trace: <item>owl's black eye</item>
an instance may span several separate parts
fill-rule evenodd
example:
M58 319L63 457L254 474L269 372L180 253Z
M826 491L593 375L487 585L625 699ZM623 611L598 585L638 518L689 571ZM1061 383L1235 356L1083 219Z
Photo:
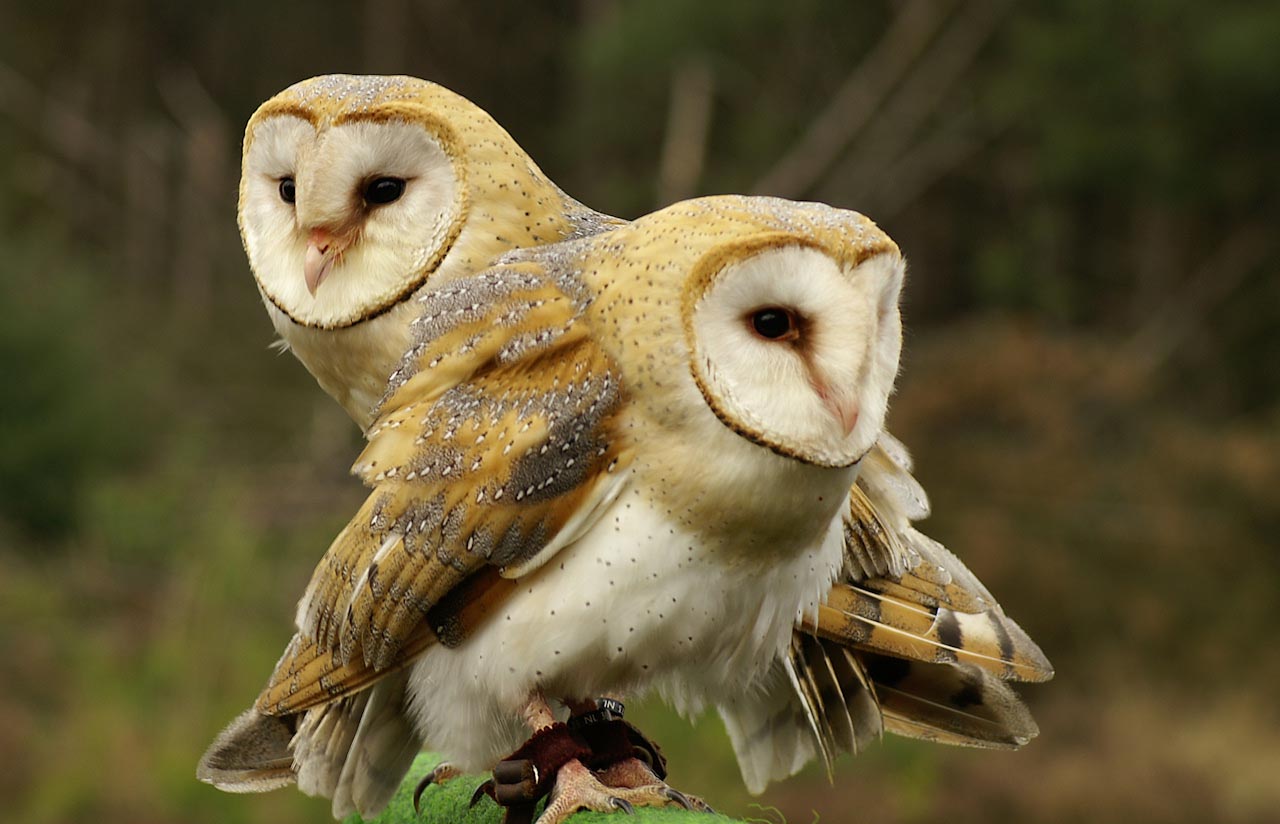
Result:
M294 204L296 197L295 180L290 177L285 177L280 179L278 188L281 199L287 203Z
M367 203L377 205L384 205L398 200L403 194L406 182L403 178L381 177L370 181L366 186L364 192L364 199Z
M778 307L766 307L754 311L750 316L751 325L756 334L763 338L773 341L794 340L799 336L798 324L794 315L791 311Z

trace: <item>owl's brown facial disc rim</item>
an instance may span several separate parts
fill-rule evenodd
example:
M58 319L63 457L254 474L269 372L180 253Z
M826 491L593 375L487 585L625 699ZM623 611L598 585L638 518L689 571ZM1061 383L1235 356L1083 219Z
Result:
M715 387L709 364L704 364L695 322L700 302L714 287L722 275L734 265L763 253L788 249L809 249L841 261L843 265L854 267L863 260L879 253L879 249L856 250L850 260L818 241L785 231L765 231L751 238L732 241L713 247L696 262L684 287L681 302L682 323L689 354L689 368L695 384L707 405L722 424L739 436L780 456L823 468L839 469L851 467L859 463L868 451L834 460L826 459L815 453L794 448L769 435L764 429L747 426L725 405L722 388ZM776 307L769 304L752 309L743 316L745 326L751 334L763 341L791 346L803 346L803 315L787 307ZM753 328L752 313L769 308L781 310L795 320L795 328L787 332L784 340L766 338Z
M302 317L296 307L291 307L254 272L255 282L262 297L294 324L303 328L329 331L347 329L378 318L408 301L420 291L442 264L463 231L471 210L469 183L461 139L447 121L414 101L392 99L366 110L344 113L336 117L320 116L291 98L292 89L266 102L251 117L246 127L240 188L241 232L248 248L243 222L243 213L249 174L248 163L257 128L272 117L292 117L304 121L318 130L355 123L397 123L421 128L433 139L448 160L455 181L452 217L445 232L422 265L408 277L403 287L361 310L328 322ZM368 185L395 176L389 175L373 175L362 184L361 196ZM384 203L361 203L369 212L399 200L398 196Z

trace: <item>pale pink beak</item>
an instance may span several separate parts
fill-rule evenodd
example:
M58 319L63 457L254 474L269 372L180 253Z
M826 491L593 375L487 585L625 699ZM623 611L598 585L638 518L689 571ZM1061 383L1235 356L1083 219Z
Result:
M323 229L315 229L310 234L304 260L304 277L309 292L314 297L319 287L330 271L343 250L331 233Z
M815 386L819 395L827 408L840 424L845 437L848 437L857 424L859 417L859 411L856 396L846 397L830 390L822 381Z
M859 417L859 411L855 402L849 401L828 400L827 405L840 423L845 437L849 436L857 424Z

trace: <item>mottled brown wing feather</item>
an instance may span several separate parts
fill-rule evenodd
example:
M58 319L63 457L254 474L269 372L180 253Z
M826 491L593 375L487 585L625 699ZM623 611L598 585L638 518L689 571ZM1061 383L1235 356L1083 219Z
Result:
M1043 681L1053 677L1052 667L1035 643L1007 616L981 582L946 548L914 529L911 522L929 515L928 497L912 476L910 460L904 446L886 432L865 458L844 518L845 560L843 574L813 620L805 620L797 630L787 662L801 713L792 717L812 732L816 749L827 763L841 751L856 752L862 741L883 729L896 734L960 745L1015 748L1036 735L1035 725L1024 705L1002 681ZM850 726L861 733L850 737Z
M891 581L872 580L861 584L835 584L826 603L820 607L816 623L810 622L807 627L821 637L863 649L912 660L935 663L967 663L981 668L1004 680L1045 681L1052 677L1054 670L1037 645L995 605L978 613L953 609L945 602L926 605L911 599L875 591L877 587L884 586L900 591L902 585Z
M925 662L973 664L1004 680L1043 681L1053 677L1053 667L1032 639L1007 616L979 580L947 549L905 523L898 529L852 529L846 521L846 577L834 587L814 626L820 636L877 652ZM856 488L851 507L852 519L879 519L878 510ZM879 540L868 550L849 537L852 532L859 540L873 534ZM861 559L878 553L893 560L872 565Z
M929 513L927 497L910 473L910 459L903 445L884 432L864 461L857 484L851 490L849 508L845 515L845 571L814 621L807 622L806 628L824 638L862 650L923 662L972 664L1004 680L1041 681L1052 678L1052 666L1028 635L1005 615L992 595L962 562L940 544L917 531L910 522Z
M424 623L404 642L398 666L380 670L366 665L363 659L344 664L339 651L323 647L300 634L295 634L257 702L256 709L264 714L281 715L296 713L330 703L364 689L383 677L406 665L438 640Z
M923 663L864 652L860 654L880 701L886 730L894 734L958 746L993 748L1018 748L1038 736L1038 729L1028 709L1004 681L984 669L964 664L946 665Z
M628 457L615 426L623 398L616 370L587 333L581 314L586 302L571 282L553 280L532 264L490 270L426 295L415 343L392 379L365 449L352 470L374 489L353 520L342 530L318 566L299 606L298 631L256 705L264 713L290 713L323 704L365 687L408 663L445 633L447 642L471 630L504 590L496 581L534 569L587 525L584 516L617 493Z

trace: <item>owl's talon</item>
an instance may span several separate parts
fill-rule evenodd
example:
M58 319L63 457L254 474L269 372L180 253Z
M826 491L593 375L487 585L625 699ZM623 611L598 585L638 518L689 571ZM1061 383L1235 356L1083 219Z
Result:
M426 789L433 784L442 784L446 781L459 775L460 771L449 763L445 762L438 765L424 776L415 788L413 798L414 812L420 814L420 799Z
M469 802L469 807L474 808L483 796L487 795L493 799L495 796L495 782L491 777L479 785L474 792Z
M634 757L610 765L596 773L599 780L617 796L636 806L679 806L689 811L714 813L713 809L699 798L684 793L666 784L658 777L643 759Z
M661 792L668 798L681 806L685 809L691 811L695 809L692 803L685 794L674 788L668 786Z
M566 763L556 774L554 786L545 809L537 820L537 824L561 824L578 810L585 810L606 813L616 811L629 815L635 814L635 804L601 783L596 777L581 761L575 759Z
M662 806L677 805L689 811L710 811L709 805L667 785L663 780L666 776L666 760L657 744L651 741L632 724L616 716L590 717L599 713L585 713L569 721L591 748L590 763L600 783L616 792L610 803L621 801L629 806Z

